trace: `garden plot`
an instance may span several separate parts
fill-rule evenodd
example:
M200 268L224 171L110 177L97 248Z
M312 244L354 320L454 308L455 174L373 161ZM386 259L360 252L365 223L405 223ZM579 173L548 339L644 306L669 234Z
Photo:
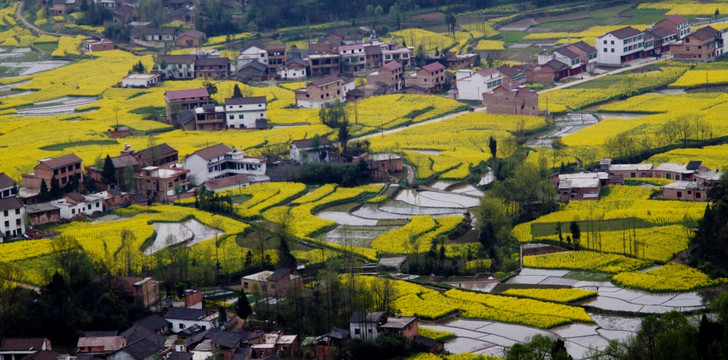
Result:
M152 224L155 230L156 236L154 242L144 250L144 255L151 255L164 248L176 245L184 242L189 247L206 240L222 235L223 232L216 230L205 225L194 219L190 219L182 223L156 223Z
M400 192L395 199L412 205L419 206L441 208L469 208L478 206L479 202L479 199L470 196L451 193L443 193L431 191L424 191L420 192L413 190L405 190Z
M19 115L39 116L49 116L61 114L67 114L74 113L76 108L94 103L98 100L96 97L63 97L59 98L53 99L34 103L34 107L16 110Z
M371 226L363 227L343 225L323 234L319 235L318 239L326 242L349 246L369 247L369 244L380 235L395 229L399 227L395 226Z
M564 277L571 271L565 270L552 270L524 268L519 275L510 279L507 283L512 284L551 285L560 285L589 290L597 291L597 296L580 304L610 311L619 311L650 314L660 314L672 311L688 312L705 309L706 305L702 296L697 292L673 293L650 293L638 290L620 288L609 282L601 281L581 281Z

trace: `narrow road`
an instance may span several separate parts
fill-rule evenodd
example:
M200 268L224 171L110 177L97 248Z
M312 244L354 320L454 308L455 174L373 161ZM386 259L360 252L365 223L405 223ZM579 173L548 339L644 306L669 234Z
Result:
M24 6L24 1L20 1L17 6L15 15L24 25L26 27L36 36L40 36L43 32L38 28L29 22L22 14L22 10Z

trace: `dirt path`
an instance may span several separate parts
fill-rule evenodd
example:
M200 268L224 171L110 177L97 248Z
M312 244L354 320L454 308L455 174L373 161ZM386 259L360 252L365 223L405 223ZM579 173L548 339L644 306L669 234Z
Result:
M20 1L16 9L15 15L23 24L27 28L36 36L41 36L42 34L46 34L56 36L71 36L68 34L58 33L46 32L40 29L31 23L23 16L22 12L24 5L24 1Z

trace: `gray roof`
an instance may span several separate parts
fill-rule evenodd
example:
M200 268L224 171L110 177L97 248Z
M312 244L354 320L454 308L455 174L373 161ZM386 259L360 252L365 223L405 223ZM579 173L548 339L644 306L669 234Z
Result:
M165 342L165 338L157 334L153 331L145 328L137 324L134 325L120 334L127 339L127 343L129 344L145 339L150 341L160 346L164 346Z
M267 100L266 96L255 96L253 97L231 98L226 98L225 101L225 105L239 105L256 104L261 103L265 104Z
M138 161L133 156L129 155L122 155L120 156L111 158L111 160L113 164L116 169L124 169L129 166L130 166L134 167L139 165Z
M630 37L631 37L639 34L643 32L629 26L622 28L608 33L620 39L624 39Z
M23 203L16 197L7 197L5 198L0 198L0 210L9 210L23 208Z
M193 356L193 354L189 352L176 352L177 351L170 353L170 354L167 359L168 360L192 360Z
M152 341L145 339L143 339L130 344L116 352L124 352L130 355L133 359L138 360L142 360L148 357L153 355L163 349L165 347L157 344Z
M312 146L311 139L304 139L300 140L296 140L292 142L297 148L301 149L312 148ZM326 136L322 136L321 138L320 136L320 146L327 146L331 144Z
M291 270L287 268L278 268L270 277L269 275L268 281L278 281L280 280L291 273Z
M44 203L35 204L27 205L26 207L26 211L27 213L32 215L33 214L46 212L51 211L59 211L61 210L57 207L48 202Z
M175 307L170 307L165 317L166 319L189 320L199 320L203 318L207 315L206 311L202 309L181 308Z
M367 323L378 323L383 320L386 316L385 312L363 312L355 311L350 318L349 322L360 323L366 322Z
M268 70L266 65L259 62L260 61L255 60L244 65L241 69L251 68L255 70L262 71Z
M244 331L227 332L213 328L208 331L205 335L206 338L211 339L213 344L221 346L232 349L241 343L247 340L248 336L248 333Z
M151 159L153 156L153 154L160 158L172 153L176 153L177 151L166 143L162 143L164 144L157 145L151 148L145 149L139 152L139 153L147 159Z
M171 325L171 323L162 317L156 314L153 314L136 321L135 324L152 331L160 330Z
M12 187L16 185L17 183L11 178L4 173L0 173L0 189L2 189Z
M579 55L568 49L568 45L557 48L557 49L553 50L571 59L575 59L579 58Z
M168 64L187 64L194 63L196 59L196 55L159 55L156 60L156 64L161 64L164 60Z
M413 322L417 320L417 317L411 316L399 316L397 317L389 317L385 323L381 325L382 328L397 329L403 329Z
M688 35L702 41L710 39L715 37L721 33L717 30L709 26L705 27L691 33L692 34Z
M199 58L195 61L195 65L198 66L198 65L205 66L226 66L230 63L228 58L220 57L205 57L203 58Z

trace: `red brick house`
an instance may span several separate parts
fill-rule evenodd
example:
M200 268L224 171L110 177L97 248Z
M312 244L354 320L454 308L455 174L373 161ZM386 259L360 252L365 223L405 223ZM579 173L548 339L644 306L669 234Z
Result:
M724 45L723 33L709 26L707 26L688 35L680 42L671 45L671 51L675 60L708 62L712 61L723 55L723 43Z
M205 78L220 79L227 78L230 74L230 68L229 59L225 57L205 57L199 58L195 61L195 78Z
M445 66L437 62L424 66L421 68L416 70L415 73L405 78L405 87L419 87L427 90L428 93L435 93L441 91L445 82Z
M192 109L201 106L210 102L210 96L206 88L201 88L199 89L178 90L165 92L166 114L167 122L174 125L179 125L177 119L178 115L185 110Z
M675 181L675 182L662 186L660 190L663 199L672 200L697 201L707 201L707 195L708 187L696 181Z
M487 112L493 114L528 115L535 116L539 114L538 94L517 82L505 82L495 88L490 92L483 92L483 103L486 107Z
M81 159L73 153L56 158L48 158L39 160L40 164L35 167L33 173L21 175L24 188L40 189L42 181L44 181L50 190L51 184L51 179L54 178L58 179L61 188L74 181L74 178L77 183L83 183L82 159Z

